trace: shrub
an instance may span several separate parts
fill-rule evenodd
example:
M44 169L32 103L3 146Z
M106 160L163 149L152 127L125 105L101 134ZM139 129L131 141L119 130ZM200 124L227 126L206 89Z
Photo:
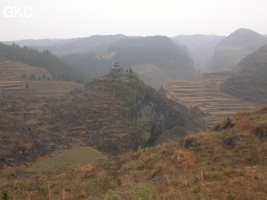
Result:
M232 121L230 117L227 117L222 123L215 126L212 130L215 131L220 131L224 130L229 129L235 126L235 125Z
M3 191L2 194L2 200L8 200L8 192L7 191Z
M175 158L179 168L183 170L188 170L196 167L198 165L195 162L195 158L193 153L192 152L182 151L176 151L175 154Z
M265 124L261 124L257 126L253 129L253 133L259 137L261 141L266 141L267 139L267 123L263 123Z
M254 127L255 126L253 122L247 120L243 120L241 121L236 125L234 129L238 131L252 131Z

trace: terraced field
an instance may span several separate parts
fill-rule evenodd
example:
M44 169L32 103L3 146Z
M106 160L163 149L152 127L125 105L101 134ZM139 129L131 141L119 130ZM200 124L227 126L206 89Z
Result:
M83 88L82 84L72 82L56 81L51 80L51 74L42 68L35 67L19 62L10 60L8 61L0 62L0 97L1 101L0 110L3 110L22 118L25 121L32 125L36 125L38 116L43 113L42 107L48 103L52 103L62 96L76 88ZM35 74L36 77L42 77L43 75L50 80L39 79L35 80L29 80L30 74ZM22 77L26 74L26 78ZM41 126L38 124L39 128Z
M0 62L0 94L7 94L27 96L36 97L55 97L60 96L70 91L75 88L80 88L83 86L77 83L60 81L51 81L51 74L44 69L27 65L20 62L9 60L11 61ZM40 77L44 76L49 79L49 81L45 80L29 80L30 74L34 74L36 77ZM28 76L28 80L22 77L24 75ZM26 83L28 86L27 88Z
M220 83L221 83L232 75L235 72L227 71L223 71L221 72L215 72L203 75L195 79L191 80L179 80L170 82L165 88L167 92L168 97L174 100L182 103L189 107L193 107L197 106L203 111L207 113L205 119L210 126L214 125L216 122L220 121L227 116L231 116L237 112L244 111L248 111L253 109L256 105L249 103L233 97L224 93L220 92L219 87Z
M37 67L35 67L19 62L11 60L3 62L0 63L0 80L3 81L8 81L21 79L22 80L21 76L24 74L26 74L28 78L30 74L34 74L38 77L40 75L45 75L51 79L51 75L45 69Z

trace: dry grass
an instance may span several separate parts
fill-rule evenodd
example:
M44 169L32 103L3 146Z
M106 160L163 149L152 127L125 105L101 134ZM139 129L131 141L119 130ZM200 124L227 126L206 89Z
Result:
M44 199L63 199L67 200L90 199L96 200L105 199L145 200L149 199L154 200L164 199L177 200L198 199L255 200L262 200L266 199L267 173L267 147L266 142L261 141L259 136L254 133L256 127L260 127L262 131L267 129L263 124L267 122L266 114L266 110L261 110L255 112L242 115L237 115L221 123L225 125L229 124L233 125L221 130L212 132L204 132L197 134L187 136L183 141L165 143L154 147L141 149L142 151L127 153L110 159L106 158L100 159L89 164L81 165L77 165L40 174L35 173L25 174L20 171L6 172L2 172L0 176L0 191L7 191L11 199L29 200ZM234 144L226 142L225 138L230 138ZM187 142L194 137L191 143Z

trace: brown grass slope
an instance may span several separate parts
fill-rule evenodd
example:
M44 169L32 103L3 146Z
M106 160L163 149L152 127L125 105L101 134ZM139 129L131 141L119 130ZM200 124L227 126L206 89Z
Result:
M186 137L181 142L170 142L148 148L140 149L136 152L127 153L111 159L101 159L90 164L74 166L42 174L26 174L19 171L0 175L0 190L2 194L14 199L63 199L67 200L98 199L125 199L130 200L141 199L176 199L181 200L188 199L192 200L203 199L248 200L265 200L267 193L267 169L267 147L266 143L267 137L267 108L251 113L241 113L218 124L212 131Z
M35 161L38 157L46 155L56 150L69 147L69 145L71 142L69 139L63 138L61 136L44 130L36 129L30 126L22 120L12 115L6 113L0 112L0 145L1 143L0 152L0 170L8 166L11 167L24 165L28 167L27 163Z
M29 80L21 76L26 74L28 78L31 74L35 74L36 77L44 75L51 78L50 73L43 69L27 65L17 61L8 60L0 63L0 138L0 169L10 166L17 166L26 165L41 156L49 154L55 150L67 148L71 145L72 141L68 138L50 130L50 127L44 119L43 115L46 109L46 105L55 102L61 96L69 92L75 88L80 88L82 85L75 83L59 81L35 80ZM27 82L28 87L25 86Z
M187 133L199 130L204 127L200 118L192 111L181 105L170 101L165 98L139 80L134 73L121 76L108 76L94 80L87 84L85 90L81 84L67 82L47 80L32 80L21 78L23 74L38 74L44 73L49 76L48 72L42 69L23 64L19 62L11 61L2 64L1 79L3 79L0 89L2 118L5 119L8 115L12 120L1 120L0 125L5 126L10 121L11 124L22 123L26 130L19 126L13 131L12 127L5 130L0 128L0 135L4 141L7 134L7 140L0 146L1 167L19 165L24 165L40 156L49 154L53 151L67 147L72 144L73 140L80 141L82 145L93 146L109 154L115 154L137 149L138 146L154 145L159 142L178 139ZM21 147L24 150L20 153ZM37 151L39 153L29 153ZM24 143L27 148L22 145ZM37 150L40 146L41 150Z
M220 86L221 91L229 94L244 100L259 104L267 104L267 78L266 80L267 74L267 45L265 45L243 59L238 65L241 69L237 74L223 82Z

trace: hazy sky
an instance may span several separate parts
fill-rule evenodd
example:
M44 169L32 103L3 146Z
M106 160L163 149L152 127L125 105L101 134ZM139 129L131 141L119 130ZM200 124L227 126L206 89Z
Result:
M86 37L93 35L122 34L133 36L140 36L159 35L174 36L184 34L214 34L227 36L232 32L239 28L249 28L262 34L267 34L267 0L130 0L27 0L0 0L0 41L24 39L59 38Z

